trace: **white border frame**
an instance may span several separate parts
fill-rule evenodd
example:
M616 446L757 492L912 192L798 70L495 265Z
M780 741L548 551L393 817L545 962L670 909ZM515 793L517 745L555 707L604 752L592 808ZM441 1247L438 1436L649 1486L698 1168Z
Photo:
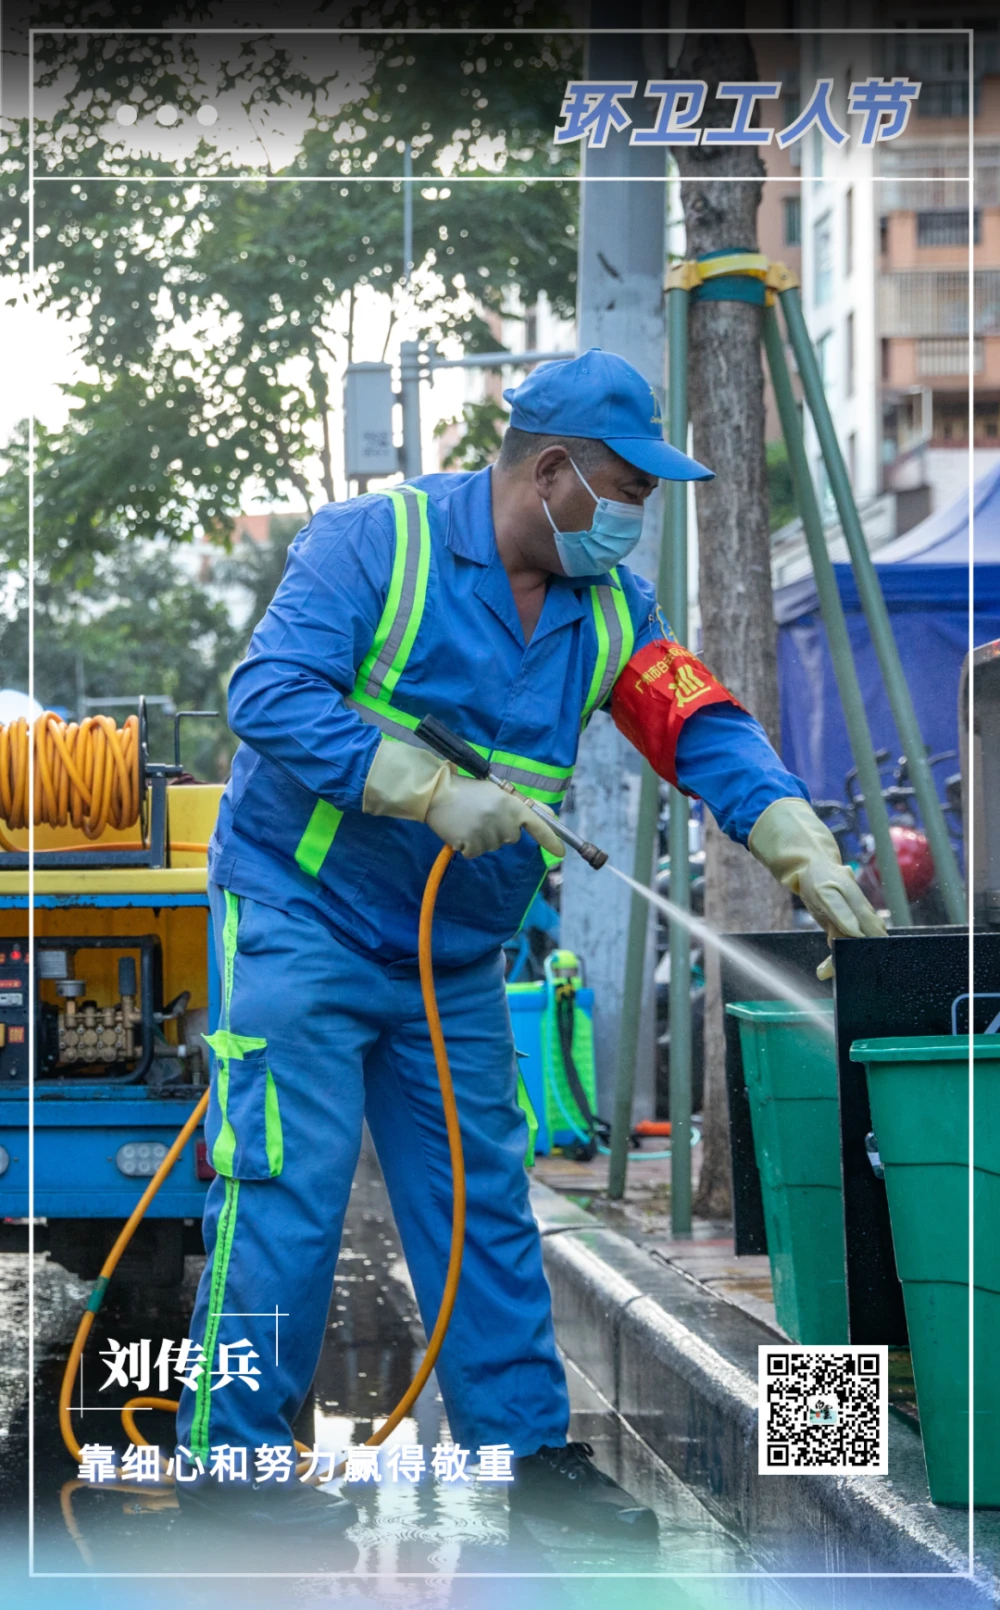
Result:
M28 1527L29 1579L279 1579L432 1580L443 1572L48 1572L35 1569L35 1527L34 1034L35 840L33 818L29 818L28 842L29 1050L28 1113L29 1164L28 1300ZM33 305L35 281L34 199L36 183L123 182L123 175L35 175L34 40L39 36L233 36L237 37L469 35L487 33L494 37L531 37L547 32L578 36L687 35L688 28L579 29L401 28L30 28L28 50L28 298ZM452 1573L449 1579L644 1579L662 1582L690 1580L975 1580L973 1482L974 1458L974 1057L970 1033L969 1060L969 1137L968 1194L969 1210L969 1486L967 1563L965 1572L598 1572L498 1572ZM968 652L974 649L974 399L975 279L973 229L975 204L974 133L974 29L808 28L751 28L714 30L719 34L811 37L943 34L966 37L969 52L968 173L968 434L969 560ZM28 422L28 696L34 698L35 454L35 417L32 409ZM231 182L358 183L401 183L405 175L270 176L244 174L207 179L203 176L137 176L129 182L200 183ZM511 176L453 176L443 183L658 183L645 176ZM968 913L969 993L974 991L974 929L971 905ZM973 813L969 810L965 854L967 872L974 862ZM967 716L971 735L973 708L973 671L970 657ZM764 175L761 182L803 183L802 176ZM34 793L34 755L28 746L28 798ZM709 182L745 183L745 178L723 177ZM681 184L680 176L665 175L663 184ZM970 742L970 785L974 774L974 747Z

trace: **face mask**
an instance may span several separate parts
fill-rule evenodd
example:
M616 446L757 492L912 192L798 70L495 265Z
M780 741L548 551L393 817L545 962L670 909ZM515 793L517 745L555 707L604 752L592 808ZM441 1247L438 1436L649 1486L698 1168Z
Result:
M640 539L643 522L643 509L632 504L597 497L571 458L571 464L578 478L594 499L596 506L591 527L586 531L560 532L544 499L543 506L552 529L559 559L567 576L574 577L601 574L611 569L632 551Z

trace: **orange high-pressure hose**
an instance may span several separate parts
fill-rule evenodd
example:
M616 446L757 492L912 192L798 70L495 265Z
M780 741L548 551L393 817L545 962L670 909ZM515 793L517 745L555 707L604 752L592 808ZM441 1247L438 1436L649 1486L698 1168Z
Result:
M437 856L426 883L420 911L418 953L422 994L443 1102L453 1179L452 1232L448 1267L440 1309L422 1362L410 1386L386 1420L365 1444L372 1447L382 1443L413 1405L431 1374L443 1343L454 1306L460 1275L464 1242L466 1198L464 1161L456 1102L434 986L432 956L432 923L439 887L455 851L446 845ZM65 1369L59 1397L59 1422L64 1444L76 1463L81 1460L81 1449L74 1436L71 1417L71 1397L78 1366L111 1277L145 1212L203 1117L209 1101L206 1091L182 1128L127 1221L105 1261L76 1334ZM146 1445L134 1422L135 1409L178 1410L177 1401L143 1395L128 1401L122 1409L123 1426L132 1443ZM309 1452L297 1443L300 1452Z
M72 826L94 842L109 828L120 832L138 823L140 810L139 717L130 715L120 730L112 718L98 714L70 724L51 712L44 712L31 724L24 717L0 728L0 817L12 831L26 829L32 816L35 827L43 824L55 828ZM170 849L180 852L207 853L206 844L174 841ZM34 749L34 809L29 811L28 795L29 752ZM112 845L93 842L78 848L93 849L142 849L143 845L118 842ZM0 849L13 852L17 849L0 829ZM36 852L41 855L58 852L65 846Z
M64 1373L59 1400L59 1424L64 1443L73 1458L80 1463L81 1449L75 1438L72 1427L70 1400L78 1367L97 1313L101 1306L110 1280L136 1229L183 1149L201 1122L208 1107L209 1093L206 1089L181 1129L122 1229L105 1260L76 1333ZM163 1399L135 1398L126 1405L126 1410L142 1407L159 1407L176 1411L177 1403ZM136 1436L131 1439L137 1442L144 1440Z
M51 712L44 712L31 724L24 717L0 728L0 815L13 830L27 828L32 813L35 825L72 826L94 841L108 828L123 830L135 824L139 816L139 717L129 716L121 730L109 716L93 715L78 723L67 723ZM29 812L28 789L29 747L34 749L34 812Z

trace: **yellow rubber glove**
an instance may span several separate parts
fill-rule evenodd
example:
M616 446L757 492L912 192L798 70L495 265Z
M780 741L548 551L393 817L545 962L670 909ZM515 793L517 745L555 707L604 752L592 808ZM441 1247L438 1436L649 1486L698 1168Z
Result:
M825 931L830 942L837 937L886 937L886 927L858 886L852 871L842 864L840 851L832 834L803 798L793 797L773 801L760 816L749 835L748 848L782 885L800 897L809 912ZM817 970L817 978L832 978L832 958L827 958Z
M523 827L542 847L560 858L566 851L561 839L520 800L489 781L478 781L460 776L453 765L427 750L383 738L370 767L364 791L362 808L365 813L425 822L447 844L469 859L518 841Z

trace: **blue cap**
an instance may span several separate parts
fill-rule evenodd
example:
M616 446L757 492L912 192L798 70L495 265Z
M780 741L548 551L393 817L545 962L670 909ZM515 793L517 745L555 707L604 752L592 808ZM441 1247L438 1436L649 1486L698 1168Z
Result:
M503 394L512 407L510 426L538 435L562 435L600 440L631 465L651 475L674 481L693 481L713 478L715 473L663 440L663 422L654 390L634 367L619 356L594 347L575 360L544 363L534 370L519 387L506 389Z

